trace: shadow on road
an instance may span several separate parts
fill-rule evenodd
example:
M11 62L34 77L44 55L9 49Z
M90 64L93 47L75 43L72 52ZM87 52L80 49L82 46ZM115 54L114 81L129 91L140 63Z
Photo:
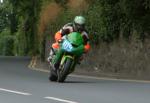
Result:
M89 81L66 81L63 83L82 83L80 84L87 83L95 83L97 82Z

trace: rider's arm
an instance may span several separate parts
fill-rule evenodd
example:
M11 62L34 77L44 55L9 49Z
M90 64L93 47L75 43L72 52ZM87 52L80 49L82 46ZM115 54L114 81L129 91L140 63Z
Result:
M84 50L86 54L90 49L91 47L89 43L88 42L85 46L84 44Z
M62 36L63 36L70 33L70 30L68 29L62 29L61 32Z
M59 31L55 34L55 40L58 41L61 39L62 39L63 36L67 34L68 34L73 31L73 29L71 25L73 24L69 23L65 25L61 28L63 29L59 29L61 30Z
M55 34L55 39L57 43L62 37L61 32L59 31Z
M63 36L68 34L72 32L73 32L73 30L72 23L67 23L69 24L64 25L62 29L60 31L62 35Z
M86 54L90 49L91 48L88 35L87 32L83 32L82 35L83 35L84 43L84 50Z

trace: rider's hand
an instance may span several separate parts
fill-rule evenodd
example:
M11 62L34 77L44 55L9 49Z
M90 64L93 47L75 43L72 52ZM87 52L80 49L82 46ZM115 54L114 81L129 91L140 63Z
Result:
M84 52L87 53L90 49L90 44L88 42L85 46L84 44Z
M59 39L58 42L58 43L62 43L63 39Z

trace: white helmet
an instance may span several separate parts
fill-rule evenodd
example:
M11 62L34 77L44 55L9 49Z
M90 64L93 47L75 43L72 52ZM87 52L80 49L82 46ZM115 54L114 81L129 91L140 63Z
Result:
M74 19L74 23L81 25L84 25L86 20L85 19L83 16L76 16Z
M73 25L75 30L81 32L84 30L85 26L85 18L82 16L76 16L74 19Z

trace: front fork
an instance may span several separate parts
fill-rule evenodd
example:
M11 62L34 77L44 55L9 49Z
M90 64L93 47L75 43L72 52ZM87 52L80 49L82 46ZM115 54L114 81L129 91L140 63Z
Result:
M60 63L60 68L61 68L67 59L68 58L72 59L73 62L72 63L70 67L70 69L69 73L72 73L74 71L76 63L76 59L75 56L67 55L63 55L63 56Z

